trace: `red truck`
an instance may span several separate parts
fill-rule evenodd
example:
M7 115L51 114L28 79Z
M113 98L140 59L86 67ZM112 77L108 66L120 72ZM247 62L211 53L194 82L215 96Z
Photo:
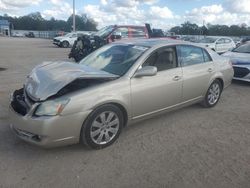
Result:
M162 30L160 29L154 29L152 30L149 24L145 24L145 26L122 25L113 25L107 26L101 29L97 32L90 36L85 36L79 37L75 43L74 44L69 55L69 58L74 58L76 62L80 61L80 60L93 51L100 47L104 45L121 39L142 38L168 38L170 37L165 37Z
M96 35L106 39L108 43L109 42L113 42L114 40L130 38L149 38L164 37L163 31L159 29L155 29L151 30L151 28L149 24L145 24L145 26L141 26L125 25L113 25L107 26L103 28L96 33L94 34Z

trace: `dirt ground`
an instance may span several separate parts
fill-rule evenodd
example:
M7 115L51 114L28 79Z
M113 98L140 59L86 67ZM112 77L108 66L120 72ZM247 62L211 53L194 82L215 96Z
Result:
M231 188L240 187L245 188L250 187L250 85L242 82L235 82L223 92L222 97L217 106L211 109L205 109L199 105L195 105L162 115L130 126L125 129L117 142L111 146L102 150L91 150L81 145L76 145L46 150L26 143L15 137L10 130L8 123L8 106L9 95L13 90L22 87L26 76L34 66L44 61L67 60L68 49L62 49L54 46L50 40L18 38L0 38L0 187L33 187L67 187L92 187L125 188L129 187L146 188L171 187L175 188L194 187L209 188Z

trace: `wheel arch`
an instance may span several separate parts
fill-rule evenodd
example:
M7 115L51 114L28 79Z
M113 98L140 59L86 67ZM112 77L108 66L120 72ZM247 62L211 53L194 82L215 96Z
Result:
M98 108L104 105L108 105L110 104L115 106L119 108L121 111L123 115L124 119L124 128L127 124L129 119L129 114L128 110L125 106L125 105L119 102L115 101L107 101L103 103L100 103L94 106L91 111L93 112L94 111Z
M112 103L108 103L106 104L111 104L115 106L116 106L122 111L124 119L124 128L127 124L128 120L128 114L126 108L122 105L118 103L114 102L110 102Z
M222 78L220 77L218 77L213 80L218 80L220 83L222 87L221 89L223 90L224 86L224 82Z

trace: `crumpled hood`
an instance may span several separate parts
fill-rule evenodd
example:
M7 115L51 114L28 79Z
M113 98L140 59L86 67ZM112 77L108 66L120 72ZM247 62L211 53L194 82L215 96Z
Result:
M59 90L73 81L79 78L116 78L117 76L106 72L94 69L90 67L69 62L46 62L40 65L39 65L33 69L31 73L27 78L25 84L25 91L33 100L37 101L41 101L46 99L51 96L56 94Z

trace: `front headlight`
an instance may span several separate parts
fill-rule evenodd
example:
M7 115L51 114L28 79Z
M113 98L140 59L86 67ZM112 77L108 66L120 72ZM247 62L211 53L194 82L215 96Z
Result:
M55 116L61 113L69 101L69 99L65 99L61 100L60 99L56 99L56 100L47 101L40 104L36 110L35 113L36 116Z

